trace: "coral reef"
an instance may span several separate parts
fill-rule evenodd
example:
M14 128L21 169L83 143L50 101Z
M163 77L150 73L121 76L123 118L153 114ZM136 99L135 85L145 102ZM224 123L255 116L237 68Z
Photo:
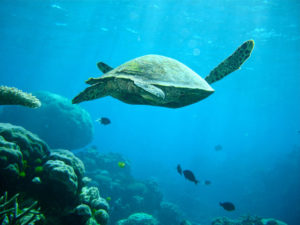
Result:
M247 215L248 216L243 216L235 220L224 217L217 218L212 221L212 225L253 225L287 225L287 224L281 221L275 219L267 218L263 218L255 216L251 216Z
M93 124L89 113L77 105L72 105L70 100L61 96L47 92L39 92L35 94L42 101L42 106L34 111L23 107L4 107L3 111L0 115L1 121L11 123L22 126L27 129L36 134L50 145L51 148L62 148L70 150L77 149L83 147L91 142L93 135Z
M24 92L14 87L0 86L0 105L19 105L26 106L32 108L37 108L41 106L41 104L40 100L31 94L29 93Z
M44 219L43 215L39 212L39 208L37 208L38 203L39 202L35 201L27 208L25 208L21 209L19 205L20 201L19 203L17 199L19 197L19 193L8 199L8 195L6 191L3 196L0 197L0 220L1 224L6 225L16 225L20 224L24 225L31 224L35 224L38 220L40 223Z
M119 221L118 221L116 225L158 225L159 223L153 216L145 213L135 213L131 215L126 219L123 219Z
M80 159L75 156L72 152L62 149L51 150L47 145L35 135L21 127L0 123L0 178L1 182L0 189L2 193L8 190L13 194L22 193L22 199L33 199L37 200L40 207L40 212L44 214L45 219L43 224L50 225L55 224L60 225L69 224L86 225L97 224L106 225L110 216L108 215L109 205L101 196L97 187L86 186L91 180L84 176L85 170L84 165Z
M91 177L93 181L91 183L99 188L103 196L108 197L111 209L110 212L110 222L113 224L122 219L126 218L130 215L139 212L149 213L158 219L163 224L179 224L182 219L182 213L176 205L166 202L162 202L163 197L156 182L152 180L140 181L133 178L130 171L130 162L120 155L121 154L113 153L102 154L95 148L89 148L77 154L82 160L86 166L87 176ZM119 162L124 162L125 166L120 168Z

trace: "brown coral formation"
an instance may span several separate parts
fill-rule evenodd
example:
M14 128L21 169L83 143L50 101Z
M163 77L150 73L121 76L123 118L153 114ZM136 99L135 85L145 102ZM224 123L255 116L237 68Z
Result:
M0 86L0 105L20 105L32 108L37 108L41 106L41 104L40 100L31 94L29 93L24 92L14 87Z

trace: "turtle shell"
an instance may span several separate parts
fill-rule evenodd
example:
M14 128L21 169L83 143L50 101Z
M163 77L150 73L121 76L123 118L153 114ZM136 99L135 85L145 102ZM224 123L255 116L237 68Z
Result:
M112 77L119 78L130 79L134 81L137 80L150 84L158 86L163 86L179 88L190 89L199 89L207 91L212 92L214 91L208 83L196 73L192 70L183 64L176 60L168 57L157 55L144 55L146 56L139 57L125 63L116 68L101 76L102 79Z

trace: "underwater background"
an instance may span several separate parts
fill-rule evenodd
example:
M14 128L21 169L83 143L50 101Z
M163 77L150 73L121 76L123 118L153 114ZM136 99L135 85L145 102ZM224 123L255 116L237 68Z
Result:
M107 97L78 104L90 114L93 124L93 139L86 145L72 151L84 155L86 147L92 146L102 153L120 153L130 164L132 176L138 180L154 179L165 199L177 205L188 220L196 224L210 224L215 217L237 218L243 215L254 215L281 220L290 225L300 225L300 75L300 2L296 0L217 0L213 1L193 0L176 1L172 0L118 0L114 1L46 0L0 0L0 84L15 87L28 92L48 91L72 99L87 86L84 81L91 77L99 77L102 73L95 64L101 60L114 68L136 57L148 54L158 54L177 59L204 77L246 40L254 39L255 46L251 56L239 70L212 85L216 92L212 96L192 105L177 109L150 106L126 104L111 97ZM178 174L175 167L179 165L194 172L198 179L211 181L210 185L194 184ZM227 201L234 202L236 209L230 212L224 210L218 203ZM103 116L109 118L112 123L106 126L95 121ZM49 116L56 120L54 113ZM16 116L22 119L23 113Z

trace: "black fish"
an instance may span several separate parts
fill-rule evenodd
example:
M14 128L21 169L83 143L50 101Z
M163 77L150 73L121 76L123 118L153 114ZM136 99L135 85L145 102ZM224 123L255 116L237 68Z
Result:
M223 149L222 145L219 144L215 146L215 151L221 151Z
M184 170L183 173L185 178L195 183L196 185L198 182L195 177L192 171L188 170Z
M182 174L182 169L179 163L177 166L177 171L181 176Z
M220 204L219 202L220 206L224 208L225 210L230 211L234 211L235 209L235 207L233 203L229 202L222 202L224 203L220 202Z
M205 180L204 183L206 185L210 185L211 183L211 181L207 180Z
M107 125L111 123L110 119L105 117L103 117L96 120L97 121L102 124L105 125Z

